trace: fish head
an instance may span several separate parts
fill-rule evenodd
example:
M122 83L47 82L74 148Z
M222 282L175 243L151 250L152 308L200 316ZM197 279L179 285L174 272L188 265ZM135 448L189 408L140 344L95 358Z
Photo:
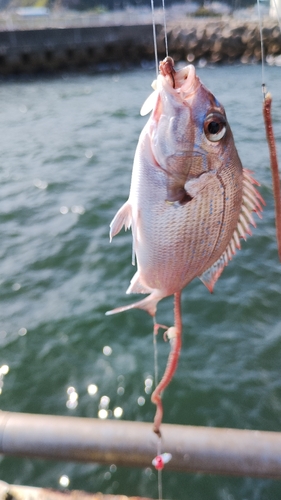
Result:
M172 58L166 58L160 65L160 70L155 87L153 110L148 124L153 156L156 164L167 176L167 201L189 201L184 188L187 181L199 177L204 172L220 170L230 159L237 161L240 170L242 167L235 146L231 130L227 120L224 108L215 97L203 84L197 74L194 65L188 65L178 71L174 70Z

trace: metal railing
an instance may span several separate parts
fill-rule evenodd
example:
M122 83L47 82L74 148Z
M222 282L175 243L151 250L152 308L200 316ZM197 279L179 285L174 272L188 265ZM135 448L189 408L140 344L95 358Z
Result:
M120 466L149 467L156 453L158 437L152 432L152 424L140 422L120 421L110 420L104 421L97 419L0 412L0 453L6 455L73 461L95 462L103 464L115 464ZM163 424L161 428L162 432L162 450L172 454L172 460L166 465L167 469L183 472L196 472L272 478L281 478L281 433L273 432Z

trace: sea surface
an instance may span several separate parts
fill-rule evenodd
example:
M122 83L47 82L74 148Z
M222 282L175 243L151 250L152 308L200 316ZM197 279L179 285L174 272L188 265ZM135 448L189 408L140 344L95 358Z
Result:
M0 180L0 376L2 387L0 406L4 411L105 418L152 422L155 409L150 400L154 369L152 338L152 320L145 312L136 310L109 317L104 316L107 310L131 302L125 292L135 271L131 264L131 232L122 232L109 244L109 225L118 208L127 200L134 154L140 132L147 119L139 115L140 106L151 91L150 85L155 76L155 69L142 68L123 72L110 71L104 74L15 79L0 82L1 115L0 124L1 149ZM198 67L199 76L225 106L243 165L252 171L261 184L260 191L266 202L262 221L256 217L257 227L225 270L211 295L199 280L192 282L183 292L183 348L176 376L164 395L164 422L182 424L281 431L281 265L278 260L274 224L274 210L268 152L262 115L261 66ZM88 491L143 496L157 498L157 477L151 465L143 470L110 466L0 457L0 479L10 483L59 488L83 489ZM163 498L173 500L281 500L281 482L271 480L163 472ZM266 67L265 75L267 86L273 96L273 114L275 133L281 161L281 67ZM173 324L173 300L169 298L160 302L157 318L160 323ZM159 370L163 372L170 347L158 336Z

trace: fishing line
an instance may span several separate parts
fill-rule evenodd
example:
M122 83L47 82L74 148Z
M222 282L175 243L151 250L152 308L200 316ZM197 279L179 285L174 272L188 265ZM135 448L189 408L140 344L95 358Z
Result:
M158 494L159 500L162 500L162 470L158 470ZM162 438L159 438L159 442L161 439Z
M154 359L154 375L155 387L158 387L159 377L158 357L157 340L157 336L159 325L157 325L155 317L153 317L153 337ZM158 77L159 68L157 46L156 27L154 1L155 0L151 0L152 19L153 31L154 53L155 57L156 75L156 80ZM163 21L164 27L164 33L165 47L166 57L168 57L168 47L167 32L166 15L165 0L162 0ZM158 496L159 500L162 500L162 493L163 489L162 484L162 469L158 467L157 471L158 485ZM157 444L157 456L160 456L162 452L162 438L159 434Z
M156 79L158 76L158 56L157 43L156 28L155 11L154 0L151 0L152 22L153 33L154 53L155 57L156 75ZM166 17L166 13L165 0L162 0L163 21L164 29L164 33L165 47L166 57L168 57L168 47L167 30Z
M162 0L163 19L164 28L164 32L165 46L166 57L168 57L168 48L167 31L166 17L165 0Z
M154 315L153 320L153 337L154 359L154 377L155 387L157 387L159 379L158 353L157 344L157 334L159 326L157 325L156 320ZM162 470L158 469L158 475L157 473L158 483L158 494L159 500L162 500ZM157 456L161 455L162 451L162 443L161 436L158 436L157 449Z
M260 8L260 0L257 0L258 13L259 23L260 36L261 52L262 76L262 89L263 99L265 99L266 91L265 78L265 74L264 55L264 51L263 34L263 30L261 13Z
M152 19L153 34L154 50L155 59L156 73L156 80L158 76L158 60L157 47L156 28L155 15L154 0L151 0Z
M158 384L159 373L158 366L158 359L157 340L157 336L156 332L157 326L155 316L153 318L153 326L154 324L153 333L153 338L154 356L154 374L155 386L159 385Z
M155 317L153 317L153 337L154 359L154 372L155 388L158 384L159 373L158 366L158 360L157 337L158 327L156 323ZM157 48L156 27L155 15L154 0L151 0L152 20L153 33L154 51L155 59L156 79L158 78L158 74L159 68ZM162 500L162 471L158 469L158 494L159 500ZM165 35L166 53L167 51L167 35L166 28L165 7L164 0L162 0L163 4L163 11L165 31ZM159 456L161 453L162 444L161 440L161 436L158 436L157 449L157 455Z
M279 259L281 262L281 197L280 178L277 155L275 139L273 131L273 128L271 112L272 96L267 92L264 80L264 53L263 34L260 7L260 0L257 0L259 20L260 29L261 47L262 69L262 81L263 103L263 114L266 133L270 156L270 164L272 176L274 202L275 206L275 222L277 245ZM278 14L277 4L275 4L276 13L277 13L280 31L281 31L280 20Z

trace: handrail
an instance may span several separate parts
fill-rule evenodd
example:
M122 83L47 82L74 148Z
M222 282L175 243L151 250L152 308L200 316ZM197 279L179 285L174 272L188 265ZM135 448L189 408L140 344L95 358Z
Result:
M150 423L82 418L61 416L41 415L6 412L0 413L0 453L15 456L73 461L96 462L103 464L114 464L122 466L149 467L156 453L158 437L154 434ZM185 472L201 472L205 473L263 477L268 478L281 478L281 433L274 432L162 424L162 450L172 454L172 459L165 467L170 470Z

